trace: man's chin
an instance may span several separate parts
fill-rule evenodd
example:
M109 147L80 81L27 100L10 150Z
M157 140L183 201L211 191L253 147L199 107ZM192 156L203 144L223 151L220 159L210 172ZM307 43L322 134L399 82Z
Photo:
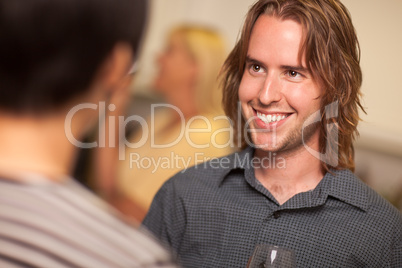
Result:
M279 155L280 154L287 154L300 150L301 147L303 147L303 143L301 141L297 142L285 140L280 141L282 142L270 143L265 143L259 142L261 143L253 143L252 146L256 151L260 151L262 153L275 153Z
M255 148L256 151L259 151L269 153L276 153L280 152L282 148L276 145L270 144L253 144L252 147Z

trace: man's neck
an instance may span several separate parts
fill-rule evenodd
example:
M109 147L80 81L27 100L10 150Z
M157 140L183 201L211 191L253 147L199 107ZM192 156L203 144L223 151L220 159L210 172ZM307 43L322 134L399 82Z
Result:
M63 116L55 116L43 118L22 117L8 116L0 116L0 175L8 175L12 179L22 173L36 173L44 175L50 179L58 180L70 173L74 151L73 145L69 143L64 133L64 120Z
M276 164L270 166L269 168L259 167L255 167L255 175L265 188L267 188L280 204L282 204L298 193L305 192L312 190L319 184L324 175L321 168L321 161L310 154L304 147L290 154L282 154L278 153L274 154L269 154L271 158L275 156L275 160L270 161Z

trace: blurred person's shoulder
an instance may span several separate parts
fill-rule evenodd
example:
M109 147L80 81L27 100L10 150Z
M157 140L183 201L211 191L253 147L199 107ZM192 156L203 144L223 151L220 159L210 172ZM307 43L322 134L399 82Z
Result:
M55 182L41 178L22 181L9 180L0 178L0 223L6 235L5 239L0 239L1 243L9 248L13 248L19 251L23 250L25 254L14 254L7 252L6 248L0 249L0 255L7 254L11 260L41 267L59 267L58 259L63 259L74 264L70 267L127 267L127 265L138 267L176 267L169 253L145 230L134 226L124 221L122 216L115 210L80 185L72 179L68 179L61 182ZM34 256L40 256L41 260L37 263Z

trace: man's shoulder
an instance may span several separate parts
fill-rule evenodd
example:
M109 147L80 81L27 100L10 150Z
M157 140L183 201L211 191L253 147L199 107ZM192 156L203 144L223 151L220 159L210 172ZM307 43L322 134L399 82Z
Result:
M377 219L383 222L392 222L400 226L399 227L402 231L402 214L391 204L382 196L359 178L356 174L348 170L343 170L336 173L337 180L336 184L343 193L339 194L344 196L345 200L346 200L353 204L357 205L365 211L367 216L373 219Z
M168 180L167 180L159 191L166 192L175 192L175 194L192 192L192 194L197 194L197 192L204 192L207 190L217 189L226 176L231 170L236 169L243 160L244 156L243 152L237 152L221 157L211 158L206 161L185 169L178 172Z
M400 233L402 233L402 213L394 206L387 200L373 189L366 185L364 185L368 188L367 192L368 200L368 212L375 217L380 221L395 224L395 227L398 228Z
M182 170L175 174L172 178L174 180L186 181L201 180L213 181L217 182L225 176L229 172L233 169L240 167L245 163L247 163L248 155L241 152L236 152L225 156L209 158L203 162L197 163L193 166L186 169Z

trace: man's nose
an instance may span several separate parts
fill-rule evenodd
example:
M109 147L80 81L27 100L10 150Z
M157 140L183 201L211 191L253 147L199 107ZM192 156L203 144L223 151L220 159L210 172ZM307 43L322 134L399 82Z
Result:
M274 102L279 102L281 98L281 84L280 80L278 76L274 74L268 74L259 93L259 100L261 104L268 105Z

